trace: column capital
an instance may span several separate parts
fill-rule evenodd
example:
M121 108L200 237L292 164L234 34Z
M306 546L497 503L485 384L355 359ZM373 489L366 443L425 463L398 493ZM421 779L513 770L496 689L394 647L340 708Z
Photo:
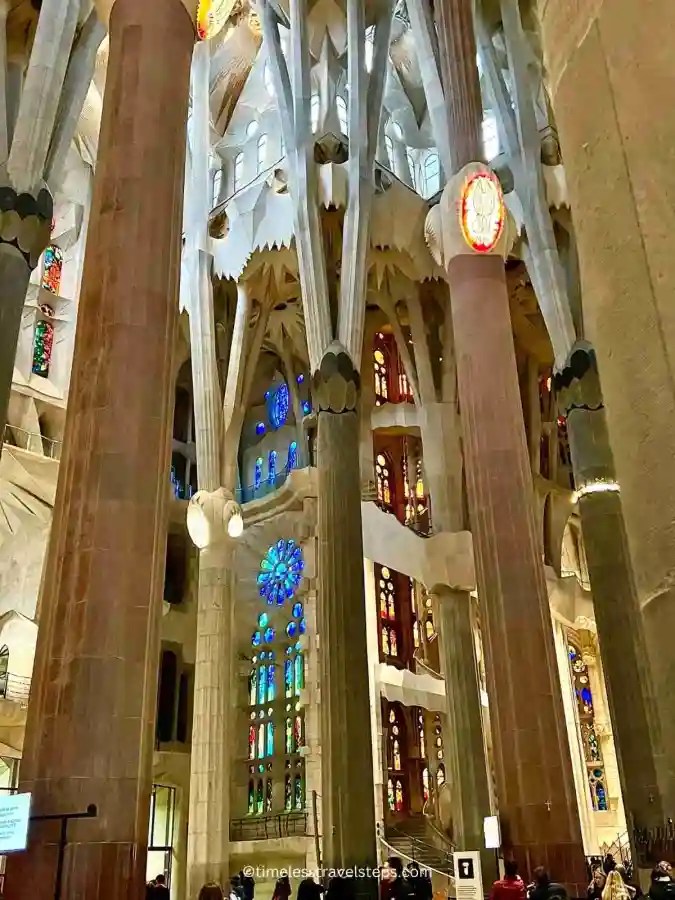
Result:
M325 350L318 368L312 376L312 386L318 410L335 413L355 412L360 392L360 376L348 352L339 342L335 341Z
M239 538L243 531L243 519L241 507L230 492L221 487L212 492L200 490L190 499L186 516L188 532L193 543L201 550L217 551L228 547L231 539Z
M34 269L43 251L49 242L53 213L53 200L45 185L33 193L17 192L12 185L4 166L0 170L0 245L10 245L15 247L23 257L30 270Z
M479 256L496 255L505 259L516 237L515 224L505 204L502 187L498 176L485 164L472 161L446 183L438 207L431 208L425 223L425 239L434 258L447 268L456 256L475 255Z
M567 416L572 409L598 410L604 407L595 351L589 342L581 340L574 345L562 370L554 375L554 384L558 397L558 404L561 411Z

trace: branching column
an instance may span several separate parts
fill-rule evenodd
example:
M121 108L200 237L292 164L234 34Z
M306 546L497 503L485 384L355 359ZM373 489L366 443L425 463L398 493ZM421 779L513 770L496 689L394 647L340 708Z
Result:
M177 307L189 69L194 36L194 25L180 0L116 0L110 19L110 49L97 168L78 315L77 333L62 460L44 580L40 626L22 766L22 789L32 791L34 815L79 811L96 803L98 818L70 823L62 896L78 900L140 900L144 888L158 671L161 599L165 563L167 478L169 468L173 395L173 359ZM6 894L13 900L52 900L59 833L52 823L34 823L28 852L9 861Z
M610 711L617 739L616 744L623 797L629 827L652 827L663 823L670 804L664 803L664 797L673 798L672 764L664 755L660 722L656 712L636 588L628 548L621 503L607 430L603 400L594 351L588 343L580 342L574 349L565 368L556 378L559 401L567 415L567 426L575 480L578 491L585 547L591 582L595 615L603 660Z
M374 866L376 860L373 771L370 731L370 704L367 659L359 457L359 377L349 356L336 342L329 347L312 379L318 415L317 463L318 473L318 580L321 687L322 784L324 864L329 867ZM367 894L374 886L357 882L356 891Z
M582 842L554 648L549 605L532 508L532 482L525 439L503 259L493 242L493 253L476 253L464 238L457 215L466 182L481 166L469 166L482 156L480 140L481 106L471 0L442 0L437 6L442 71L453 144L455 177L446 186L441 203L444 254L450 288L468 496L485 639L499 807L505 852L516 857L526 871L543 864L578 896L586 877ZM527 702L522 702L522 686L528 685Z

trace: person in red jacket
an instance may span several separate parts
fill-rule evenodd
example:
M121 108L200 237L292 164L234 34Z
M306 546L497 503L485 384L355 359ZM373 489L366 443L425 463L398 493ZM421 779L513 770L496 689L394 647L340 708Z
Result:
M512 860L506 860L504 866L505 873L503 878L494 882L490 896L490 900L525 900L526 896L526 892L524 883L518 874L518 865L516 861Z

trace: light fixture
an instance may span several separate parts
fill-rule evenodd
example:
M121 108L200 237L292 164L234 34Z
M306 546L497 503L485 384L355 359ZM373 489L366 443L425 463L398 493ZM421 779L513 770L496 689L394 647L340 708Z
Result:
M244 529L244 525L241 507L230 493L221 488L214 492L198 491L190 500L187 511L186 522L189 535L195 546L202 550L224 539L226 535L231 538L235 539L241 536Z
M580 498L589 494L598 493L616 493L620 492L620 487L618 483L614 481L597 480L584 485L574 492L572 496L572 503L576 504Z
M228 522L227 529L228 535L232 538L239 538L243 533L244 527L244 523L242 515L240 511L235 511L231 516Z

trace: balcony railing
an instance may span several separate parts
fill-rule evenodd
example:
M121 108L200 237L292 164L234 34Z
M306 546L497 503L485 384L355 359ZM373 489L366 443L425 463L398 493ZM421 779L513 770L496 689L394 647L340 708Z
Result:
M24 429L13 426L5 425L4 442L7 446L13 446L53 459L59 460L61 456L62 441L50 439L39 433L34 432L30 432Z
M28 677L15 675L11 673L6 673L0 676L0 697L7 700L18 703L23 706L27 706L29 698L31 685L31 679Z
M236 498L241 503L245 503L262 498L272 493L284 484L288 477L290 470L284 467L272 480L268 478L261 481L259 485L245 486L236 490Z
M299 811L267 816L251 816L230 821L230 841L265 840L279 838L308 835L309 816L307 812Z

